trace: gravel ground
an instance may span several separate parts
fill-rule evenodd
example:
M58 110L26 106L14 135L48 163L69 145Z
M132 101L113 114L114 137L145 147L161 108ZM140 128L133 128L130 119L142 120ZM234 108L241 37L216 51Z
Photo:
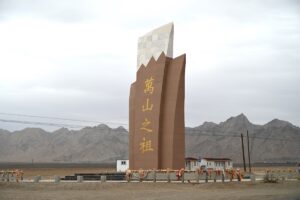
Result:
M145 199L150 200L163 199L178 200L187 199L191 200L196 199L208 199L216 200L220 199L225 200L229 199L234 200L242 199L247 200L300 200L300 181L284 181L286 182L274 183L260 183L258 182L254 184L247 182L240 183L236 182L226 183L221 183L193 184L187 183L183 184L179 183L99 183L101 182L86 183L12 183L0 182L0 200L46 200L50 199L61 200L77 200L81 199L88 200L103 199L107 200L114 199L118 200L121 199Z

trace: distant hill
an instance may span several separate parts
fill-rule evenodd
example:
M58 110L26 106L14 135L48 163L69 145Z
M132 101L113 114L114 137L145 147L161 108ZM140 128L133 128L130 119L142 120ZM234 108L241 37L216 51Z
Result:
M33 162L31 161L37 162L111 162L117 159L128 158L128 133L125 129L121 127L113 129L103 124L95 127L87 127L78 131L70 130L63 128L51 133L45 132L44 130L37 128L27 128L21 131L17 131L10 133L6 131L0 131L0 162Z
M29 128L19 131L11 132L0 129L0 162L33 162L112 162L118 159L128 159L128 131L122 127L116 128L111 128L103 124L95 127L87 127L77 131L71 130L64 128L58 130L50 133L38 128ZM249 130L250 140L250 149L253 162L291 162L300 161L300 128L295 126L288 122L275 119L264 125L255 125L250 122L245 115L241 114L218 124L211 122L205 122L200 126L193 128L186 128L186 156L201 157L227 157L231 158L236 162L242 162L240 132L246 136L246 130ZM245 147L247 150L247 145L246 138L244 138Z
M243 133L244 139L246 159L248 159L247 152L247 147L246 132L249 131L250 150L251 160L255 162L291 162L300 161L300 128L295 126L288 122L276 119L275 119L264 125L255 125L250 122L244 114L241 114L235 117L232 117L225 121L218 124L211 122L204 122L201 126L193 128L186 128L186 156L192 156L196 157L200 156L205 157L227 157L232 158L234 162L242 162L241 138L239 134Z

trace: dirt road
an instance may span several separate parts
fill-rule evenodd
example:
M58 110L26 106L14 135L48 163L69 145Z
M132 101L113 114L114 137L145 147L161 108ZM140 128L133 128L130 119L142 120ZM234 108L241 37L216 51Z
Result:
M179 183L102 183L98 182L90 183L10 183L0 183L0 200L46 200L50 199L61 200L77 200L81 199L85 200L106 199L104 200L134 199L136 200L141 199L154 200L161 199L180 200L184 199L193 200L195 199L216 200L220 199L225 200L235 200L239 199L252 200L300 200L300 181L286 181L288 182L274 183L257 183L253 184L244 182L244 183L233 182L231 183L225 183L191 184L187 183L183 184Z

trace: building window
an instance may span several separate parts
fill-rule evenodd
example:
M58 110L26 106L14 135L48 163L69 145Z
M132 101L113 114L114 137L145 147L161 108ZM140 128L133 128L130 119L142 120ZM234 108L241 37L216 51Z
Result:
M121 161L121 165L126 165L126 161Z

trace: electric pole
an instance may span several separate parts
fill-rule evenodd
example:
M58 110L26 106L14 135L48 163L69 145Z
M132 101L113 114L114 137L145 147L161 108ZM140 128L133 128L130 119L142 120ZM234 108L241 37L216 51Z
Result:
M245 159L244 146L243 138L243 134L241 132L241 138L242 146L242 150L243 160L244 172L246 172L246 166Z
M250 152L250 147L249 142L250 144L249 140L249 136L248 131L247 129L247 140L248 154L249 170L250 174L251 172L251 165Z

